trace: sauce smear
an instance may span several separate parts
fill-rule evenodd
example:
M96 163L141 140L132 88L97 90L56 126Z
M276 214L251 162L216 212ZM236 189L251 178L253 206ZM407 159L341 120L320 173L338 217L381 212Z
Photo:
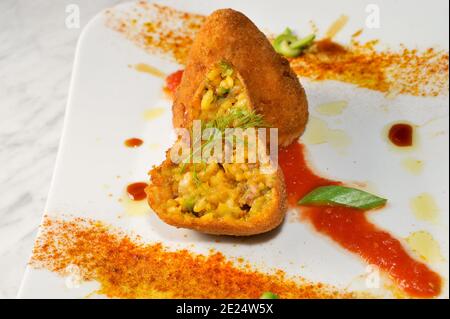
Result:
M179 70L175 72L166 77L166 87L171 94L175 94L176 90L180 84L181 82L182 76L184 71L183 70Z
M161 71L154 67L144 63L139 63L134 66L135 70L139 72L147 73L154 76L163 78L167 75Z
M412 146L413 142L413 128L410 124L404 123L399 123L391 126L389 130L388 136L390 141L395 145L399 147L407 147Z
M428 268L425 264L415 260L408 254L399 241L390 234L369 222L365 212L351 208L343 207L331 207L302 207L302 216L309 220L317 231L328 236L344 248L360 256L367 262L375 265L388 274L393 281L407 294L414 297L436 297L440 292L442 283L439 275ZM284 173L290 206L295 206L298 200L314 189L320 186L342 184L339 182L326 179L315 174L308 166L305 156L305 147L297 142L279 151L279 163Z
M279 163L284 175L288 196L289 205L296 206L298 200L317 187L331 185L338 185L342 183L323 178L317 175L310 169L304 155L305 152L303 144L296 142L285 148L281 148L279 151Z
M128 185L126 191L130 198L135 201L139 201L145 199L146 197L145 189L148 185L147 183L141 182L136 182L138 183L133 183Z
M143 144L143 140L142 140L138 138L132 138L125 140L125 142L124 143L126 147L135 148L141 146Z

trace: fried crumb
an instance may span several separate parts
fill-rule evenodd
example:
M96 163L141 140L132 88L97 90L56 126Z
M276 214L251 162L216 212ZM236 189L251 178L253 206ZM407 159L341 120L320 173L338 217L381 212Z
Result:
M403 46L397 51L387 49L379 50L379 40L374 40L361 44L358 39L363 30L358 30L352 35L349 46L338 44L328 39L319 40L304 54L296 58L290 59L291 66L297 75L318 81L327 80L335 80L353 84L360 87L382 92L391 97L400 94L406 94L416 96L436 96L448 94L449 87L448 80L449 55L446 51L429 48L424 50L410 49ZM129 11L125 12L112 9L107 12L106 24L149 52L155 54L169 55L181 64L185 64L190 47L196 34L207 17L201 15L182 11L166 6L152 4L142 1ZM310 21L311 29L317 33L317 27Z
M113 229L101 222L79 218L68 221L46 217L41 228L41 233L37 240L30 263L33 268L44 268L63 275L70 264L79 267L84 280L96 280L101 284L98 293L109 297L128 298L257 298L265 291L271 291L283 298L355 298L363 295L339 289L320 283L311 283L302 278L289 278L282 270L266 273L256 270L241 258L242 267L236 266L219 252L212 251L207 255L194 254L186 250L169 250L160 243L143 243L139 236L131 236L119 230Z

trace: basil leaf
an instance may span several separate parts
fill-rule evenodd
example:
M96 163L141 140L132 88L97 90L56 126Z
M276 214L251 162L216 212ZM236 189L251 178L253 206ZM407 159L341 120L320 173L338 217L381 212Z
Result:
M384 206L387 200L363 191L353 188L335 185L319 187L309 193L298 202L299 205L306 205L319 206L323 205L334 206L342 206L366 210L373 209L379 207Z

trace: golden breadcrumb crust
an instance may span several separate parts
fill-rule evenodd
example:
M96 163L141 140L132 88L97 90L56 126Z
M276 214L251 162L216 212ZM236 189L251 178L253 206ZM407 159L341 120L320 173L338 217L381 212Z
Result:
M151 177L151 183L146 189L148 201L151 207L162 220L168 224L181 228L187 228L210 234L221 235L248 236L263 233L271 230L280 225L284 218L287 207L286 193L284 179L282 172L280 168L275 172L275 182L272 195L270 202L265 205L262 210L244 219L224 218L197 217L188 213L168 213L164 204L169 200L174 198L172 187L173 180L168 179L166 174L162 174L166 170L170 170L176 165L170 159L169 150L166 154L167 158L161 165L153 168L149 173Z
M242 13L229 9L222 9L214 12L209 16L194 40L180 85L176 93L173 108L173 121L174 127L189 127L194 119L198 119L199 111L199 104L194 102L198 93L203 87L204 80L207 73L215 64L221 61L228 61L238 73L244 84L249 96L251 106L257 113L262 114L266 123L272 127L278 128L278 138L280 146L286 146L299 137L304 131L308 118L308 105L305 93L296 75L291 69L287 60L275 52L265 35Z

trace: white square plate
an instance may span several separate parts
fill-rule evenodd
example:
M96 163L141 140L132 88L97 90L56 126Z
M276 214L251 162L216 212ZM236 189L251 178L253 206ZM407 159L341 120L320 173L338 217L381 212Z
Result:
M211 247L231 257L242 257L254 264L270 269L275 267L286 271L288 275L300 275L310 280L346 287L366 271L366 263L317 233L307 223L291 222L295 213L291 212L280 231L252 239L223 239L217 243L213 237L169 226L159 220L149 208L143 207L145 214L128 214L126 204L119 202L128 183L148 180L147 171L155 164L159 164L173 141L170 102L162 93L163 79L134 71L129 65L144 63L155 66L168 74L182 67L169 59L147 53L118 33L105 26L105 15L101 12L86 26L78 44L63 133L46 211L52 217L67 215L99 220L140 235L147 242L160 242L173 249L184 247L205 254ZM437 241L445 261L429 266L441 274L446 282L442 296L448 298L449 221L448 154L448 96L432 98L401 96L391 99L381 93L334 81L314 82L303 79L313 117L321 117L333 128L344 130L351 138L351 144L344 154L325 144L308 146L308 150L314 167L330 177L346 181L370 182L371 188L389 199L390 206L370 216L371 220L401 240L416 230L427 230ZM278 33L288 25L298 30L310 30L308 22L313 19L322 32L343 13L351 18L336 40L346 43L353 32L364 27L367 4L374 3L380 6L381 29L364 29L362 40L378 38L395 49L402 42L408 47L437 46L448 51L448 1L378 1L374 0L330 1L297 1L279 0L257 1L197 1L167 1L163 4L193 12L207 14L218 8L231 7L245 13L265 32ZM382 130L389 122L407 120L417 124L421 142L414 155L426 162L422 175L413 176L402 169L400 163L404 156L392 151L381 137ZM44 270L28 267L19 295L23 298L81 298L95 289L96 283L84 283L77 289L68 289L64 278ZM424 192L432 193L440 210L439 225L415 220L409 205L411 197ZM338 119L322 117L314 108L323 103L340 100L348 101L348 107ZM145 143L141 148L132 149L123 147L123 140L133 136L142 137ZM163 109L163 115L152 120L145 119L144 112L154 108ZM118 6L114 10L129 10L133 3Z

